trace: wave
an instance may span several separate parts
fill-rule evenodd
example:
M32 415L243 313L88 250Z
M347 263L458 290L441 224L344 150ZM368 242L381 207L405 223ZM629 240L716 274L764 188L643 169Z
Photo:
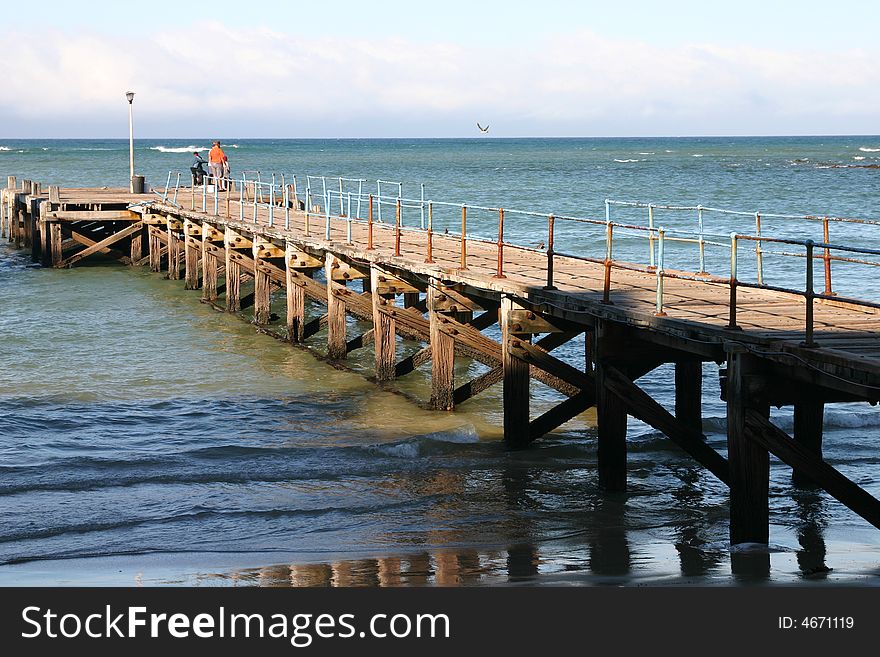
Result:
M653 155L656 153L652 152L640 152L636 154L643 155Z
M197 151L208 151L210 148L191 145L192 146L180 147L169 147L160 145L151 147L148 150L155 150L164 153L191 153Z
M615 158L614 161L620 163L629 163L638 162L641 160L635 159L619 159Z
M865 159L865 156L855 156L851 159L855 160L860 161Z
M880 152L880 148L875 148L861 147L860 146L859 151L866 152Z
M692 154L692 157L702 157L705 155L701 154Z
M10 151L13 150L8 147L4 146L0 146L0 151Z

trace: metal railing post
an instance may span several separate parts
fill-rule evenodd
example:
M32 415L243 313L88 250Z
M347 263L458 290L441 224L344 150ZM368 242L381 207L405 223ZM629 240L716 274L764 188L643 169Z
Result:
M191 207L190 209L194 211L195 207L195 175L191 173L191 182L192 180L191 189Z
M271 228L274 224L275 195L276 176L273 172L269 195L268 223Z
M806 301L805 308L805 339L801 346L808 348L814 348L818 346L814 339L814 295L813 268L813 256L814 242L811 240L805 240L806 256L806 266L805 297Z
M649 248L649 268L655 268L654 237L654 208L653 204L648 204L649 218L649 230L648 234Z
M172 174L172 171L169 171L168 174L167 178L164 192L162 198L163 202L167 201L168 194L170 186L170 182Z
M756 256L757 282L759 285L763 285L763 251L761 247L761 240L759 239L756 242L755 252ZM756 212L755 217L756 237L761 238L761 217L760 212Z
M219 178L215 180L214 189L214 204L213 213L215 216L219 216Z
M244 205L246 189L246 175L242 173L242 184L240 190L240 195L239 202L240 206L239 219L244 224Z
M460 256L460 270L467 270L467 248L466 244L467 222L467 210L465 205L462 205L461 218L461 233Z
M553 214L548 215L548 225L547 270L547 282L543 289L547 290L555 290L557 289L554 284L554 230L555 218Z
M420 183L420 228L425 231L425 187L424 183Z
M310 236L310 225L311 199L310 182L307 177L306 199L305 216L305 236Z
M348 192L348 200L347 223L347 243L352 245L353 241L352 233L353 227L353 218L351 215L351 192Z
M706 274L705 263L705 247L704 236L703 213L703 206L698 206L699 247L699 274Z
M661 317L666 316L664 309L664 280L665 244L664 236L665 232L662 226L658 229L658 247L656 277L656 305L654 315Z
M831 268L831 258L830 249L826 247L823 254L825 282L825 289L824 293L829 296L833 296ZM823 240L825 244L830 244L829 227L829 222L828 217L823 217Z
M736 233L731 233L730 238L730 259L729 298L729 320L726 328L730 330L739 330L740 328L737 323L737 290L738 284L737 275L737 247L738 237Z
M209 175L203 176L202 195L202 211L207 213L207 181L213 178Z
M503 255L504 243L503 239L504 229L504 212L503 208L499 208L498 234L497 241L497 257L496 272L493 278L506 278L503 272Z
M606 220L606 253L604 263L604 274L603 297L602 302L606 304L611 304L610 295L611 273L612 262L613 226L610 220Z
M382 224L382 217L381 210L382 204L381 185L381 181L377 181L377 221Z
M331 215L330 204L331 200L329 191L325 191L325 239L329 241L331 234Z
M361 212L362 192L362 188L363 180L359 178L358 183L357 202L356 211L356 215L358 219L362 218Z
M433 254L433 206L431 201L428 201L428 212L427 235L427 255L425 263L429 264L434 263Z
M289 229L290 225L290 185L286 184L282 174L282 179L283 201L285 208L285 229Z
M258 199L257 201L258 194L261 200L262 198L262 186L258 175L258 179L255 183L255 191L253 201L253 223L256 224L257 222L258 208Z
M395 237L395 245L394 256L400 256L401 230L401 200L398 196L396 203L396 214Z
M370 193L369 197L368 220L368 241L367 250L373 250L373 207L374 205L373 200L374 196Z

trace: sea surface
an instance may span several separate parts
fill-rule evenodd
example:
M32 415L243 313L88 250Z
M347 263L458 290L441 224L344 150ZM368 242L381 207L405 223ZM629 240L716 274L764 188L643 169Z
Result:
M425 411L410 398L428 398L430 365L382 389L368 382L373 351L355 352L346 371L316 358L324 335L313 337L310 349L290 347L241 320L199 303L199 295L146 270L98 262L67 270L43 269L2 240L0 255L0 584L225 585L581 585L880 584L880 532L822 492L792 487L790 468L772 461L770 548L728 545L728 490L655 430L630 419L628 492L609 494L598 489L595 414L589 411L524 451L506 452L501 441L500 385L448 413ZM455 230L460 210L438 202L509 209L505 238L543 249L547 213L605 221L606 199L738 210L743 216L704 211L707 269L727 276L729 234L754 234L754 213L880 219L880 137L550 139L246 140L221 136L235 176L280 176L317 195L343 178L362 179L362 191L377 193L377 179L386 180L381 193L436 201L435 228ZM127 186L128 140L0 140L0 173L66 186ZM865 404L837 404L826 408L825 457L875 496L880 496L880 410ZM154 191L174 193L177 171L187 177L192 150L209 148L212 138L136 140L136 168ZM833 287L837 293L880 302L880 277L873 266L835 263ZM712 446L725 453L725 409L719 399L718 366L704 364L704 430ZM559 221L556 250L604 257L604 226ZM804 286L804 258L766 253L763 273L767 282ZM821 241L821 222L766 217L764 234ZM831 223L831 241L880 249L880 226ZM667 408L674 403L671 368L663 366L639 382ZM614 256L644 263L650 251L643 232L617 237ZM682 231L698 230L697 211L655 210L655 224ZM670 244L667 266L694 271L698 264L694 243ZM471 234L494 238L496 214L474 209ZM647 226L647 210L611 206L611 219ZM559 397L534 383L534 414L550 407ZM741 277L751 280L757 273L752 248L740 248ZM583 362L583 340L559 351L571 363ZM474 376L483 367L459 358L457 377ZM773 421L791 430L791 409L773 409ZM418 226L421 209L410 202L404 223ZM283 299L273 300L283 317Z

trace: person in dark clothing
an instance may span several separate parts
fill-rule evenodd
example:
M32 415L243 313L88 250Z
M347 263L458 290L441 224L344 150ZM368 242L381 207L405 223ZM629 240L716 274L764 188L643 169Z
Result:
M207 163L200 155L198 151L192 153L194 157L191 168L193 179L195 185L202 185L206 172L202 166Z

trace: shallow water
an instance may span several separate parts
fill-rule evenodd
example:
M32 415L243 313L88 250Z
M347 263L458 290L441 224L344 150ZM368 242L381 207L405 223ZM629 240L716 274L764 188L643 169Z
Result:
M0 583L253 585L592 584L696 584L832 582L878 584L878 532L825 494L792 488L789 469L775 461L771 470L771 549L728 548L727 490L654 430L630 421L628 493L606 494L597 489L594 413L586 413L527 451L508 454L500 443L500 389L494 388L449 414L424 411L406 396L426 398L430 365L381 391L366 381L373 353L367 348L350 360L351 371L342 371L256 331L247 323L199 303L199 295L157 275L106 263L60 271L41 269L3 242L0 253ZM876 217L876 169L830 167L828 163L873 162L880 137L721 140L599 140L239 141L229 153L235 167L320 172L427 183L429 197L603 216L605 197ZM127 170L126 142L0 142L0 173L77 185L122 184ZM867 405L834 405L826 411L826 459L875 495L880 495L877 410ZM724 452L724 408L718 398L717 366L704 366L704 427L711 445ZM155 183L173 166L186 170L186 156L149 147L181 148L191 143L155 140L138 148L139 168ZM672 370L664 366L640 381L664 406L672 405ZM879 292L876 276L842 269L839 284L851 284L867 295ZM553 403L556 394L534 383L534 414ZM559 352L573 364L583 355L583 343L576 341ZM598 244L592 236L569 235L575 248L587 250ZM521 227L523 240L538 240L544 228L532 224ZM790 412L782 408L773 419L790 430ZM460 374L480 372L482 366L461 361Z

